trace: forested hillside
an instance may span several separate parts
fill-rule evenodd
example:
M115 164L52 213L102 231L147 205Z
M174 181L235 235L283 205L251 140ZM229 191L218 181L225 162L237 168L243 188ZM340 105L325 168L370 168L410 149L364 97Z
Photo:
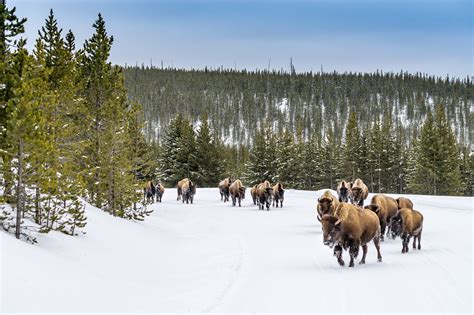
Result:
M205 113L209 115L210 125L225 143L240 144L250 144L262 122L273 122L273 131L278 132L286 128L293 132L301 131L305 140L309 140L313 135L322 136L331 131L337 139L342 139L348 118L349 109L353 108L357 113L358 124L363 130L383 118L389 118L396 130L402 134L407 144L417 135L429 109L434 110L435 105L441 104L445 109L448 121L453 128L459 144L466 146L472 141L471 130L473 115L471 111L474 98L472 80L466 79L438 78L419 74L397 73L306 73L285 72L216 70L195 70L163 69L144 67L125 67L124 72L126 86L130 97L138 100L143 104L147 123L147 136L151 139L162 140L163 133L170 121L179 112L196 123L199 116Z

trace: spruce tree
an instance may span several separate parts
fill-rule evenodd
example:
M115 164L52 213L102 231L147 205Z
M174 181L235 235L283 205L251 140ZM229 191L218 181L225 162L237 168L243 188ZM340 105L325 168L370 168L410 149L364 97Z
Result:
M209 126L207 113L200 117L201 124L196 137L196 156L199 168L197 184L204 187L215 187L223 175L223 165L225 162L216 142L214 138L211 134L211 131Z

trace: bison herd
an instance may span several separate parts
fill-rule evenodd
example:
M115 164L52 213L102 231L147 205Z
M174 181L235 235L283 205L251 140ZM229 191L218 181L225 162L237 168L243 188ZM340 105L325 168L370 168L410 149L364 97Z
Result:
M317 207L317 218L321 223L323 234L323 244L332 248L339 264L343 267L342 250L348 250L350 257L349 267L353 267L361 246L363 250L362 258L359 264L364 264L367 252L367 244L372 240L376 248L378 261L382 261L380 250L380 242L384 241L385 236L394 239L400 235L402 242L402 254L409 251L408 245L411 237L413 237L413 249L421 249L420 243L423 224L423 215L418 211L413 209L413 204L409 199L401 197L397 199L381 194L373 196L370 203L364 207L364 201L368 196L368 189L361 179L356 179L353 183L342 181L337 188L337 198L329 190L324 192L318 200ZM418 246L415 245L418 239Z
M342 181L338 184L335 197L328 189L317 199L317 218L321 225L323 233L323 244L335 249L334 253L340 266L345 265L342 255L343 250L349 251L350 258L349 267L354 267L354 261L358 256L360 247L362 247L362 257L359 264L364 264L367 252L367 243L373 242L377 251L377 260L382 262L382 256L380 250L380 244L386 238L394 239L399 236L402 240L402 253L408 252L410 240L413 236L413 249L421 249L421 235L423 227L423 215L418 211L413 209L413 204L409 199L402 197L395 199L389 196L381 194L374 195L369 204L364 206L364 202L368 197L368 189L361 179L357 179L353 182ZM272 184L267 180L255 185L250 189L253 204L258 206L259 210L270 210L270 205L277 207L283 207L284 195L285 191L281 183ZM246 188L239 179L235 180L229 177L219 182L218 188L221 199L224 203L232 199L232 206L240 205L245 196ZM189 178L184 178L177 183L177 200L192 204L196 193L196 186ZM165 189L160 182L147 181L144 188L144 203L149 203L154 201L161 202Z

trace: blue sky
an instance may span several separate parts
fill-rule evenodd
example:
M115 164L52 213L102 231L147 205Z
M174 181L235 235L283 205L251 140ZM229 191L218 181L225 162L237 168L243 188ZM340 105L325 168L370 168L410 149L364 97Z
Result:
M31 46L50 9L53 8L60 25L65 30L72 29L76 36L78 47L93 33L92 25L99 11L104 16L109 34L114 35L115 41L110 60L120 65L141 63L158 65L163 61L164 65L187 68L220 67L256 69L268 68L269 59L271 68L288 69L291 56L297 71L319 70L322 64L325 71L371 71L375 70L421 72L442 76L446 75L463 77L473 75L473 1L467 0L295 0L256 1L236 0L127 0L7 0L8 6L16 6L18 15L28 17L26 36Z

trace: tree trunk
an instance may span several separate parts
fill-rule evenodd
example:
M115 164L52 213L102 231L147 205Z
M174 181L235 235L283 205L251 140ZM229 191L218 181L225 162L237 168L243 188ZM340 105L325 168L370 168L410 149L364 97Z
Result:
M39 204L40 195L40 191L38 187L36 187L35 192L35 223L42 225L41 224L41 216Z
M20 238L21 226L21 215L24 210L23 207L23 148L24 144L23 143L23 139L20 139L19 143L18 162L18 175L17 198L17 212L16 217L15 236L18 240Z

